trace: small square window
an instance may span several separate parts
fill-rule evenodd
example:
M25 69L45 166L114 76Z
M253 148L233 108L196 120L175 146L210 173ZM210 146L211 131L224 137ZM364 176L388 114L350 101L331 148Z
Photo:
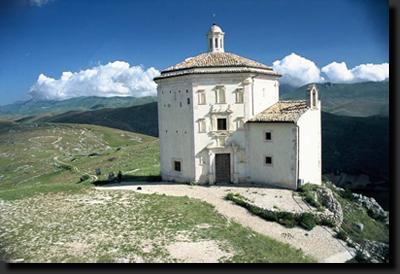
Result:
M266 156L265 159L265 165L272 165L272 157L270 156Z
M174 161L174 170L180 172L181 172L181 162L179 161Z
M264 131L264 141L271 142L273 141L273 132L271 131Z

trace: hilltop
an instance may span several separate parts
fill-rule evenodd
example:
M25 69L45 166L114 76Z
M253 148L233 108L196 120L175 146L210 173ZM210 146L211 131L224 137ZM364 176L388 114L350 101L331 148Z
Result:
M14 103L3 106L0 106L0 117L15 116L29 116L42 114L49 115L61 114L61 113L74 110L78 111L93 110L107 108L114 108L127 107L155 102L157 99L151 96L138 98L132 97L106 97L84 96L58 101L52 100L36 100L18 101Z
M334 84L330 83L316 84L319 91L319 98L322 104L322 111L333 114L343 116L366 117L376 115L389 116L389 81L384 81L382 82L369 82L350 84ZM281 92L280 100L304 100L306 91L308 85L305 85L294 90L283 94Z

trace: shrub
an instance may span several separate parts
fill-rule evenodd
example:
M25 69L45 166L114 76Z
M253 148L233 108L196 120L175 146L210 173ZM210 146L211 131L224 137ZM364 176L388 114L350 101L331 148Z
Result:
M314 191L318 188L318 186L310 184L305 184L307 185L301 186L298 189L299 194L303 197L304 197L305 201L312 206L316 207L317 209L321 209L321 204L316 200L315 199Z
M308 230L312 230L316 225L316 221L314 215L311 213L305 213L301 215L300 223L301 225Z
M89 175L85 174L80 177L80 182L82 182L87 180L91 177Z
M384 221L385 217L378 213L377 211L370 208L370 209L367 210L367 212L368 216L369 216L374 219L378 221Z
M340 194L342 198L352 201L354 200L353 194L351 190L347 188L345 188L345 191Z
M352 248L355 248L356 247L355 244L354 244L351 242L347 242L347 245Z
M357 250L354 259L357 263L369 263L368 259L367 259L361 251Z
M348 238L346 233L342 230L340 230L336 235L337 238L342 240L344 241L348 240L346 239Z
M298 225L298 221L296 219L293 215L294 214L290 214L288 215L282 220L284 224L287 228L292 228Z

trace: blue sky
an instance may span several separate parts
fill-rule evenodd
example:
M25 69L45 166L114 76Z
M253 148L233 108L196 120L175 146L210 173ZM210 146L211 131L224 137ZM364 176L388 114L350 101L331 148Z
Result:
M294 85L304 84L308 81L356 82L370 79L379 80L388 73L389 56L389 11L388 1L380 0L281 0L277 1L263 0L215 0L211 1L177 0L151 1L117 0L0 0L0 104L4 105L19 100L27 100L26 93L37 98L61 99L75 96L96 94L100 96L121 95L141 96L151 94L143 90L155 88L149 79L165 68L207 51L205 34L213 22L213 13L216 13L216 23L225 31L225 50L271 66L283 73L305 78L291 83L288 77L282 80ZM107 77L114 79L118 75L120 81L106 88ZM306 67L307 71L293 69L296 65ZM103 82L103 86L99 86L98 81ZM112 89L118 90L113 94Z

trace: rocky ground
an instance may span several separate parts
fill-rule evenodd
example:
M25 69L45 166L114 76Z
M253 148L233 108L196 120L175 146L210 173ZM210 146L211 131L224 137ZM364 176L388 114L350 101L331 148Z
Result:
M247 210L236 205L232 202L225 199L226 194L230 192L238 193L254 201L258 206L268 208L278 208L284 211L299 212L316 211L301 199L296 192L289 190L269 188L252 185L242 185L239 187L230 185L222 186L194 186L178 184L164 183L138 183L132 184L126 183L105 187L98 187L97 190L130 190L142 193L150 194L155 193L176 196L186 196L200 199L214 205L217 211L230 220L233 220L257 232L302 250L307 254L315 258L320 262L338 263L342 263L352 258L354 254L354 250L345 245L347 244L335 237L336 233L330 228L323 226L317 226L312 231L307 231L299 227L291 228L286 228L279 224L274 222L269 222L251 214ZM197 253L196 248L191 248L186 254L190 257L190 252ZM142 190L137 190L139 185Z

